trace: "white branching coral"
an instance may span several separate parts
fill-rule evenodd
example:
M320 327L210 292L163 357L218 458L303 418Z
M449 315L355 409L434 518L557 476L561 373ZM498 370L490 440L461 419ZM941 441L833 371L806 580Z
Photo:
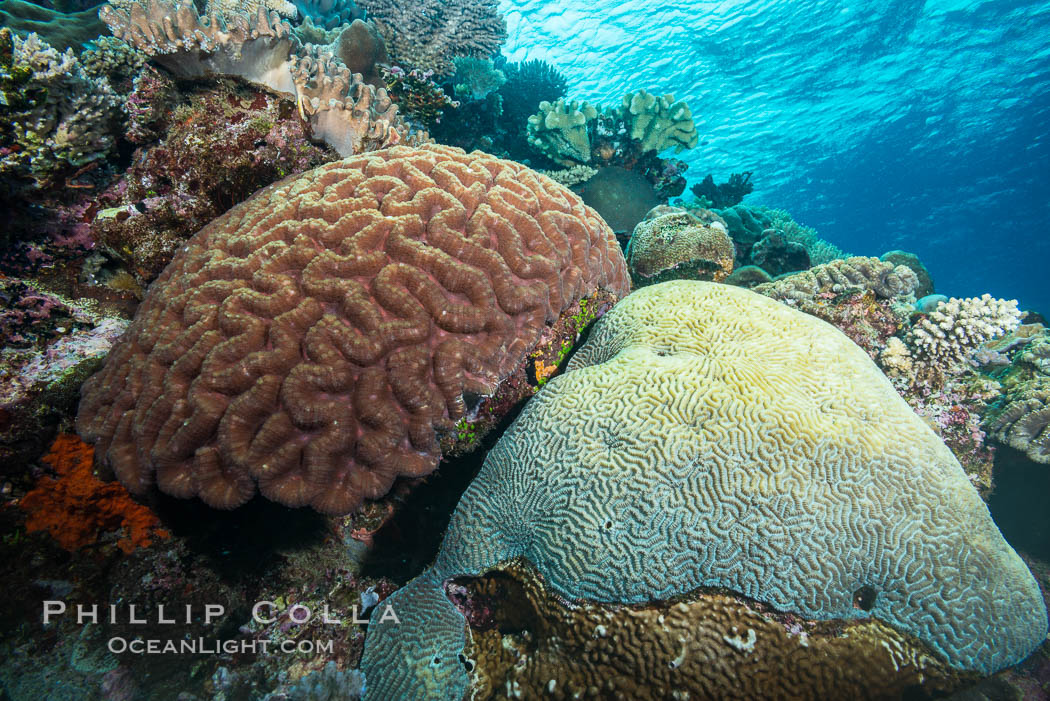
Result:
M909 338L909 343L915 356L927 364L937 364L946 369L966 363L977 349L986 342L1012 331L1019 325L1020 315L1016 300L993 299L988 293L978 298L953 298L939 304L931 313L912 328Z

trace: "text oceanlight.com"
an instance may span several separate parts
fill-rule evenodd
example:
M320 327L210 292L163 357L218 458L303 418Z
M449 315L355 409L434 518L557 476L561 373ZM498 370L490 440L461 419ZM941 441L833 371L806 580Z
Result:
M274 652L312 654L333 652L333 640L296 640L242 639L219 640L202 637L185 637L177 639L146 639L138 637L128 638L118 636L109 639L107 647L113 654L265 654ZM213 624L225 615L225 606L218 604L166 608L162 604L149 611L134 604L101 606L97 604L76 604L75 609L76 623L80 625L98 624L104 622L137 625L155 624L168 625ZM370 618L357 606L352 606L349 616L342 618L331 614L326 604L317 612L302 604L293 604L282 611L274 601L259 601L251 609L252 620L263 626L279 621L298 626L315 619L323 625L366 624L377 614L379 622L400 622L392 606L385 604L379 606ZM56 619L73 614L63 600L43 601L43 622L46 626Z

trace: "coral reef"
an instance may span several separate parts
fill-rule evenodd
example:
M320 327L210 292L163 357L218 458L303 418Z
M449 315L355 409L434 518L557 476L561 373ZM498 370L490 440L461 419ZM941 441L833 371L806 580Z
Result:
M40 188L48 187L53 181L104 158L114 145L114 134L118 121L118 99L105 78L92 78L71 51L60 53L46 44L37 34L31 34L25 39L5 29L0 32L0 76L4 97L0 110L0 178L16 184L25 183Z
M874 618L920 640L954 667L987 674L1020 661L1044 640L1047 630L1046 610L1036 580L997 530L985 506L950 451L900 397L868 357L837 330L819 320L740 288L696 281L675 281L638 289L602 318L565 370L538 393L487 456L484 467L461 498L433 567L386 600L399 611L400 625L372 618L362 663L372 698L462 696L470 681L458 658L465 646L466 620L441 587L450 577L473 576L516 557L527 557L557 594L567 599L633 604L679 596L702 586L720 587L806 619ZM737 642L747 650L754 637L740 629Z
M916 297L921 299L934 293L934 285L932 277L927 268L915 254L899 250L885 252L879 259L895 265L903 265L912 269L918 278L919 284L915 292Z
M126 554L139 547L148 547L155 538L168 538L168 533L159 527L159 520L149 509L133 501L125 488L118 484L101 482L93 473L93 449L74 436L60 434L42 460L54 470L56 478L42 477L35 488L22 497L18 505L28 513L26 528L29 532L45 530L65 549L72 550L101 543L100 534L111 531L121 531L122 535L116 544Z
M432 128L441 121L445 112L458 107L459 103L448 96L432 78L432 72L416 69L406 71L398 65L382 69L383 78L399 108L406 117L413 119L428 128Z
M126 42L110 36L96 38L79 57L87 74L97 77L105 77L113 88L123 97L132 91L134 81L142 69L146 61L146 56Z
M1000 405L991 412L986 424L995 439L1026 454L1029 459L1041 463L1050 464L1050 374L1019 383L1009 388L1000 401Z
M123 180L98 199L101 208L91 224L92 237L110 254L121 261L143 284L153 280L170 261L175 250L210 221L270 183L335 159L336 153L313 144L292 103L264 90L221 82L200 87L167 113L169 95L162 78L147 71L137 83L132 98L141 109L133 120L140 138L168 123L164 138L152 147L138 151Z
M737 250L737 266L762 265L753 259L752 249L763 238L772 235L780 235L787 244L800 244L805 250L811 265L820 265L848 257L842 250L819 237L814 229L797 224L786 211L759 206L738 205L718 210L718 214L724 219ZM703 203L687 202L683 205L690 210L702 207ZM779 274L764 268L767 272L774 276Z
M692 279L722 282L732 271L735 250L723 224L717 220L705 225L696 217L683 210L648 217L636 226L629 241L626 257L635 288L675 279Z
M629 287L625 263L610 230L569 191L515 163L444 147L398 147L329 164L265 189L211 224L189 241L150 289L128 332L110 355L103 370L85 383L77 427L132 492L141 493L155 481L162 491L181 497L198 496L215 507L231 508L247 501L258 489L271 500L342 514L386 493L397 476L422 476L433 470L441 455L435 428L448 429L477 406L477 398L492 395L567 307L599 287L621 296Z
M527 161L534 155L528 145L527 134L528 119L542 102L552 103L566 95L567 85L565 77L553 66L542 60L530 60L519 63L508 63L500 66L507 80L497 91L501 99L502 115L500 122L502 131L498 139L499 147L515 160Z
M101 313L87 304L74 302L40 288L37 284L0 276L0 457L1 473L6 477L26 460L39 455L53 435L60 420L75 408L81 382L98 368L113 343L126 327L128 322Z
M494 0L358 0L358 4L367 11L367 16L375 25L386 42L392 60L400 65L432 71L439 76L450 75L454 70L453 59L458 56L485 58L496 55L506 38L506 25Z
M751 180L752 172L748 171L743 173L732 173L727 183L715 184L713 175L709 174L699 183L695 184L689 189L697 199L700 207L707 208L723 209L732 207L740 203L745 196L753 191L753 184Z
M833 698L874 699L897 698L920 686L928 694L951 691L967 678L924 649L917 641L874 619L808 621L723 592L702 589L674 599L627 607L583 602L567 607L526 562L516 561L474 579L455 580L449 591L472 629L463 656L477 664L473 673L473 699L499 698L512 688L520 698L602 698L657 699L688 698L811 699Z
M979 347L990 340L1010 332L1021 322L1016 300L995 299L985 293L982 297L962 299L952 298L940 304L912 327L908 343L913 352L914 357L925 364L942 372L952 372L966 364Z
M758 266L772 276L777 277L790 273L808 269L811 263L808 253L802 244L788 240L785 235L775 230L767 230L762 238L753 245L750 251L751 264Z

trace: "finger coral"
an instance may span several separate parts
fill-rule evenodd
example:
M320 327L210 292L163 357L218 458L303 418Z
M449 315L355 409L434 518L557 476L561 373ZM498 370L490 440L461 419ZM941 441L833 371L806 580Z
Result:
M204 228L187 243L149 291L127 333L112 352L104 369L84 385L77 428L132 492L141 493L155 481L161 490L180 497L198 496L213 507L234 508L258 491L272 500L331 513L349 512L365 499L382 497L398 476L418 477L433 471L442 453L434 428L449 429L520 364L561 313L600 287L619 297L628 291L626 265L609 228L570 191L520 165L476 152L434 146L421 149L397 147L328 164L265 189Z
M121 529L122 535L116 545L127 554L138 548L149 546L154 538L168 538L168 533L159 527L159 521L152 511L132 500L126 489L118 484L102 482L93 473L93 449L73 435L59 435L42 461L54 469L58 478L45 477L19 501L19 506L27 512L26 529L31 532L45 530L65 549L72 550L97 543L101 534Z
M371 620L362 664L372 698L460 698L470 682L460 658L467 634L464 614L447 598L447 583L522 556L529 561L563 599L631 605L662 600L715 586L809 620L873 618L920 642L955 668L990 673L1021 660L1045 639L1047 610L1036 580L1002 536L952 453L908 406L865 353L831 325L749 291L709 282L673 281L636 290L601 319L561 375L549 381L496 444L457 507L433 567L386 600L398 613L400 625ZM744 627L723 632L743 654L759 643ZM834 674L828 661L814 673ZM693 698L701 689L682 689Z

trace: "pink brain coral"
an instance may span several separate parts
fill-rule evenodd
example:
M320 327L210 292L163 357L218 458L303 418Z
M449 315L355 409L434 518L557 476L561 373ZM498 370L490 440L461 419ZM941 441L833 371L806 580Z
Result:
M213 507L234 508L260 491L267 498L292 506L309 505L326 513L344 513L387 492L395 478L431 473L442 455L434 428L447 428L465 413L464 393L490 394L538 342L545 328L579 298L601 287L619 297L628 291L627 269L610 229L570 191L518 164L446 147L396 147L331 163L264 189L196 234L154 283L133 322L100 371L84 385L76 428L132 492L143 493L154 481L162 491L181 497L198 496Z

